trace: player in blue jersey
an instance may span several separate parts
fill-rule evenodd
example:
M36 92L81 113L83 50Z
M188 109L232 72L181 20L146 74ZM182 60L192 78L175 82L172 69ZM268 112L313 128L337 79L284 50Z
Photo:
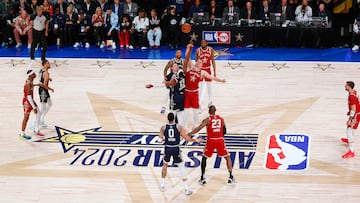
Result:
M171 68L172 72L168 74L168 76L169 80L165 82L166 87L170 88L170 108L171 112L175 113L177 122L179 125L183 126L185 125L184 108L184 101L185 81L185 76L183 71L179 67L176 63L174 63Z
M47 60L43 60L42 63L43 67L40 71L39 77L40 75L40 82L41 86L39 87L40 105L40 117L39 124L43 127L47 127L47 126L44 121L44 118L50 109L52 105L52 102L50 96L49 91L54 92L54 89L50 87L49 86L49 82L53 80L50 78L50 74L48 70L51 68L50 62Z
M179 125L175 124L175 116L173 113L169 113L167 117L169 123L161 127L159 135L160 141L164 142L165 147L164 148L164 162L162 168L162 178L160 187L161 191L165 191L165 181L167 173L167 168L172 156L174 162L179 169L180 174L183 181L186 195L191 195L192 193L187 183L186 173L185 168L182 157L181 158L180 141L181 137L185 139L186 141L191 142L203 142L202 138L198 139L194 139L188 136L184 128Z
M182 69L183 65L182 51L181 50L177 50L175 54L175 57L168 62L163 71L164 80L163 83L164 83L170 80L171 78L172 72L171 70L169 74L168 72L170 68L171 69L174 64L178 65L179 68ZM168 105L169 96L170 92L169 93L170 89L168 87L165 96L163 105L160 111L161 114L164 114L166 110L166 106Z

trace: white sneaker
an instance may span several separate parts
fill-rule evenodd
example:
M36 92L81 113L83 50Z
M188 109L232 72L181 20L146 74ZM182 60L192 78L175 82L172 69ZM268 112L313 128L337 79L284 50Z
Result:
M91 45L87 42L86 41L85 48L89 48L90 46Z
M164 114L166 110L166 107L162 106L161 111L160 109L160 114Z
M205 185L207 183L205 178L203 179L199 178L201 179L198 181L200 185Z
M32 137L24 134L24 135L19 134L20 141L21 140L30 140L31 138Z
M129 48L129 45L126 45L126 48Z
M129 49L133 49L135 48L131 45L130 44Z
M235 182L234 177L229 177L228 180L228 184L234 184Z
M100 48L104 48L105 46L105 42L102 42L100 46Z
M188 196L193 194L194 193L190 190L185 190L185 194Z
M357 52L359 51L359 47L360 46L356 45L352 48L352 51L356 53Z
M47 128L49 126L43 122L41 122L40 125L40 127L45 128Z
M160 188L161 191L164 192L166 188L165 189L165 185L161 185Z
M77 42L72 46L75 48L79 47L81 45Z
M28 44L27 48L30 49L31 49L31 44Z
M116 44L114 42L112 45L112 49L116 49Z
M120 48L124 48L124 45L120 45Z
M145 50L149 48L146 47L145 46L141 47L141 50Z
M20 48L22 45L21 43L17 43L16 48Z

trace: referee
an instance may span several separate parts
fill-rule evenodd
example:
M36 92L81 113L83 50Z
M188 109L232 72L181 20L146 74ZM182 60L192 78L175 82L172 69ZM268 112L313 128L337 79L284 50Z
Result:
M42 47L42 53L41 60L45 60L48 43L47 41L48 31L48 20L43 13L43 6L39 6L36 10L36 15L31 16L31 20L33 27L33 41L31 45L30 57L32 61L33 59L34 61L34 56L35 48L37 47L38 43L41 43Z

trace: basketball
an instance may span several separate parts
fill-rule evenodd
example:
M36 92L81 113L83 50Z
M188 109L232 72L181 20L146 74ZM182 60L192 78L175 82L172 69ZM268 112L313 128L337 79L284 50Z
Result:
M189 33L191 30L191 25L188 23L184 23L181 28L182 32L185 33Z

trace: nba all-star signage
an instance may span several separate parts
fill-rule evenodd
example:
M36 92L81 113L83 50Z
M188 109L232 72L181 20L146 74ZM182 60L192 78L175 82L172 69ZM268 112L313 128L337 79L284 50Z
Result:
M146 166L161 167L163 163L163 145L158 142L158 132L134 132L112 131L101 131L100 128L95 128L76 132L59 127L55 127L57 132L57 136L40 140L36 142L60 143L64 153L70 153L74 155L69 165L80 165L89 166L93 165L104 166ZM258 134L226 134L225 141L235 168L248 169L255 155L258 137ZM199 167L204 144L181 141L181 146L186 167ZM219 157L214 158L214 162L207 165L218 169L225 160ZM205 140L206 136L199 134Z
M304 170L309 167L310 143L310 136L302 134L278 134L274 135L270 135L268 138L267 147L265 155L265 168L273 170Z
M231 42L231 32L229 31L203 31L202 34L202 39L206 40L209 44L230 44Z

